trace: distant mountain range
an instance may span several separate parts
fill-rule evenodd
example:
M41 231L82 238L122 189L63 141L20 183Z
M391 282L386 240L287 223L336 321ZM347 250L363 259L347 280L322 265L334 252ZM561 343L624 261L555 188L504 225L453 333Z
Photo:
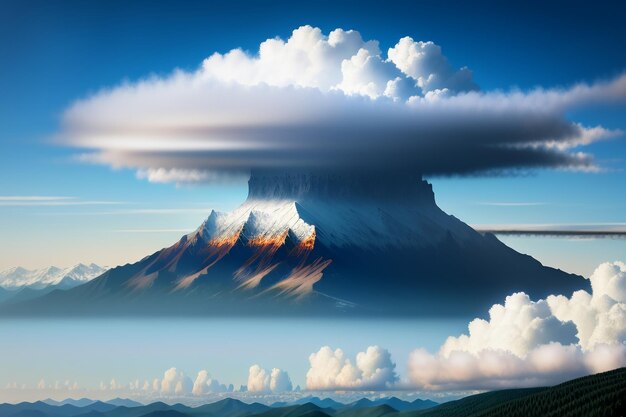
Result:
M389 405L393 403L402 407L416 402L403 401L393 397L374 401L362 400L346 405L332 400L328 401L314 397L325 405L334 405L334 407L323 407L311 401L301 404L269 406L258 403L249 404L230 398L193 408L178 403L173 405L157 402L146 405L118 405L97 401L82 405L82 400L78 400L79 406L66 402L55 405L40 401L34 403L0 404L0 417L282 417L503 417L544 417L548 416L569 417L585 416L594 417L616 417L626 415L626 367L616 370L573 380L556 386L495 391L471 396L438 405L434 402L425 408L400 410Z
M302 398L292 402L280 402L272 404L272 407L282 407L294 405L300 405L310 403L322 408L330 408L336 410L353 409L370 408L383 405L389 406L398 411L420 410L436 406L438 403L430 400L416 399L412 401L408 401L402 400L396 397L390 397L380 398L372 400L367 398L363 398L354 402L345 404L334 400L330 398L323 399L313 396Z
M73 314L210 315L426 315L430 316L480 314L484 309L516 291L524 291L535 299L555 293L569 294L578 289L588 289L589 282L582 277L544 266L530 256L523 255L506 246L491 234L481 234L453 216L444 213L436 204L431 184L411 177L381 178L371 176L282 172L257 172L249 179L249 197L240 207L228 213L212 212L196 231L182 237L178 242L135 263L111 269L91 281L65 291L53 291L36 299L15 303L9 308L0 308L1 314Z
M104 273L108 269L99 266L93 263L86 265L81 263L68 268L60 268L52 266L46 268L30 270L20 267L16 267L0 271L0 286L6 290L15 290L25 288L39 290L52 287L63 289L68 289L84 283Z
M14 304L41 297L55 290L67 290L87 282L106 272L107 268L101 267L93 263L88 265L82 263L68 268L49 267L40 269L30 270L20 267L16 267L0 271L0 304Z
M47 404L54 406L58 406L69 405L77 407L86 407L94 404L99 402L99 401L88 399L90 398L84 398L76 399L68 398L61 401L57 401L52 399L48 399L41 401ZM135 407L143 406L144 404L130 399L124 398L115 398L110 400L104 401L104 403L114 406Z

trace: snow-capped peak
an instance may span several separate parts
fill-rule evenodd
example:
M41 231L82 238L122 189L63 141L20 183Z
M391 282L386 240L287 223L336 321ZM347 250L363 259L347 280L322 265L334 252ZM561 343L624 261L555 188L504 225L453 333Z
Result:
M63 268L52 266L39 269L29 270L22 267L13 267L0 272L0 287L8 289L17 289L26 287L36 289L40 289L52 286L61 286L65 288L70 288L90 280L100 275L105 272L107 268L101 267L93 263L87 265L80 263L71 267Z

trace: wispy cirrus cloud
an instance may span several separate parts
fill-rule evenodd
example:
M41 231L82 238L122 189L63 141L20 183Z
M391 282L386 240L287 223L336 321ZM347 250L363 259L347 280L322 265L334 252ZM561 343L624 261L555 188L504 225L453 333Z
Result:
M116 229L112 232L121 233L189 233L193 231L193 229Z
M0 206L71 206L104 205L114 205L127 204L124 202L116 201L82 200L77 197L55 196L0 196Z
M548 203L542 202L478 202L477 205L485 206L506 207L522 207L543 206L548 205Z
M57 201L72 200L77 197L57 196L0 196L0 201L16 201L20 202L29 201Z

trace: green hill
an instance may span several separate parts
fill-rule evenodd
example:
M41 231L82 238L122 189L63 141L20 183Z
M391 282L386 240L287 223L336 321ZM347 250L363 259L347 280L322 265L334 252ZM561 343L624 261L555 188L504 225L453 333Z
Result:
M438 406L424 410L415 411L400 413L399 417L452 417L461 416L466 417L516 399L540 392L548 388L528 388L526 389L512 389L488 392L470 396L454 401L447 402Z

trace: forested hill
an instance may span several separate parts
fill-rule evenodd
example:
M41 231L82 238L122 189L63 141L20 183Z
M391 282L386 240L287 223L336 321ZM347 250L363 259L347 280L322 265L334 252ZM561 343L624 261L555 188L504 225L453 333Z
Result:
M496 391L467 397L457 401L449 402L427 410L400 414L404 417L555 417L626 417L626 368L621 368L616 370L580 378L552 387Z

